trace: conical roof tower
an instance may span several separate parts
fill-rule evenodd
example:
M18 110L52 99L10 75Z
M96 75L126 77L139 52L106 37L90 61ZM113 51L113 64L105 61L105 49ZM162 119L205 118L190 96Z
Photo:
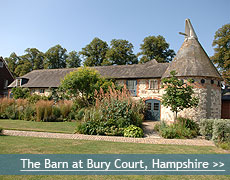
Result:
M216 68L211 61L199 42L196 34L189 19L185 19L185 33L180 33L184 35L185 35L185 39L181 47L177 53L173 61L172 61L167 69L163 75L162 78L166 77L170 77L170 72L174 70L179 74L175 75L178 77L208 77L218 79L222 79L219 73Z

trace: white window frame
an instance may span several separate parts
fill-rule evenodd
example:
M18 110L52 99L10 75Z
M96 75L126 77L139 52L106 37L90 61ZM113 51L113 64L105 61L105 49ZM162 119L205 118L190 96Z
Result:
M16 79L16 87L21 86L22 79Z
M127 88L130 92L132 96L137 96L137 80L127 80L126 84Z
M154 79L150 80L149 81L149 89L152 90L158 90L159 88L158 80Z

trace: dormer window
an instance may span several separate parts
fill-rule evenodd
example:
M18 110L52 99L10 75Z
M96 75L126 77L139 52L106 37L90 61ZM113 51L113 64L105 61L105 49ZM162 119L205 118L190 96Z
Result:
M155 90L159 89L158 86L158 80L149 80L149 89L151 89Z
M3 68L3 63L4 62L0 61L0 68Z
M20 87L21 85L21 79L16 79L16 87Z

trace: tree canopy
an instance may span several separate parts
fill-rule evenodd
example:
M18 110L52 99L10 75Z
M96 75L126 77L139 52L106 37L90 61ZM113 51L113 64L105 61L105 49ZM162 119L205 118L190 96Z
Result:
M81 59L77 52L75 51L71 51L68 55L68 57L66 59L66 64L67 68L76 68L81 66Z
M113 39L110 44L110 49L107 51L106 56L106 60L105 64L114 65L112 64L120 65L133 64L137 64L138 62L138 60L136 56L133 52L133 47L132 43L128 42L127 40L117 39Z
M108 44L104 41L98 38L94 38L90 43L91 44L86 45L86 47L81 49L83 50L78 53L83 56L84 60L84 65L87 66L101 66L103 62L106 58L106 53L108 49Z
M159 62L161 63L168 62L172 61L172 60L175 55L175 54L174 50L170 49L169 48L169 44L168 44L163 36L157 35L159 36L149 36L145 38L144 37L143 44L140 45L141 52L140 52L136 55L141 56L140 63L144 63L154 59Z
M55 46L50 48L45 54L45 67L49 69L53 69L64 68L66 67L67 50L59 45L57 45Z
M77 70L69 73L64 78L61 82L60 89L66 93L70 98L75 98L80 97L85 101L91 101L94 96L95 90L99 91L100 87L101 87L107 90L108 86L112 86L112 82L108 81L104 78L95 70L91 68L87 67L82 67Z
M220 68L223 74L223 76L226 82L230 83L230 24L225 24L227 25L224 25L219 29L216 31L213 42L212 46L215 47L214 50L215 51L214 56L211 57L211 60L216 64L218 68Z
M19 55L18 57L17 54L13 52L13 53L10 54L10 56L5 58L5 60L7 63L9 69L13 75L14 77L15 75L15 77L19 75L15 72L15 70L17 67L18 63L20 59Z
M155 58L159 62L166 62L171 61L175 54L173 50L169 49L169 45L162 36L149 36L144 39L143 44L141 44L141 51L136 55L133 51L134 47L133 44L126 40L120 39L114 39L110 41L110 46L104 41L96 37L87 45L83 48L80 52L72 51L68 53L67 50L60 45L57 45L50 48L44 53L36 48L27 48L24 55L19 56L13 52L10 56L5 58L9 69L15 77L22 76L29 72L33 70L42 69L74 68L79 67L83 64L85 66L91 66L114 65L121 65L134 64L138 63L137 55L141 57L140 64L146 62Z

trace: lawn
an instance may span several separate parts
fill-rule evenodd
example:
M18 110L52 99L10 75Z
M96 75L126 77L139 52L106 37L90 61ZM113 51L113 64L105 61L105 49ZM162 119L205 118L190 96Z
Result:
M227 151L221 149L216 147L210 146L196 146L174 145L161 145L147 144L129 143L115 142L99 141L79 140L57 139L26 137L4 136L0 136L0 154L132 154L136 153L141 154L198 154L209 154L226 153Z
M31 131L35 131L50 132L69 133L74 133L75 127L76 129L77 122L42 122L28 121L18 120L0 119L0 127L2 127L4 129L18 130Z
M0 154L83 154L81 153L88 154L131 154L135 153L140 154L177 154L181 153L186 154L207 154L228 153L223 150L216 147L191 146L175 145L158 145L148 144L126 143L111 142L99 141L75 140L66 140L42 138L26 137L0 136ZM196 179L203 180L208 179L213 180L220 179L230 179L230 176L58 176L48 176L44 175L30 176L0 176L0 179L7 179L11 180L18 179L16 180L29 179L33 180L46 179L50 180L53 179L60 179L64 180L71 179L136 179L174 179L172 180L181 179Z

